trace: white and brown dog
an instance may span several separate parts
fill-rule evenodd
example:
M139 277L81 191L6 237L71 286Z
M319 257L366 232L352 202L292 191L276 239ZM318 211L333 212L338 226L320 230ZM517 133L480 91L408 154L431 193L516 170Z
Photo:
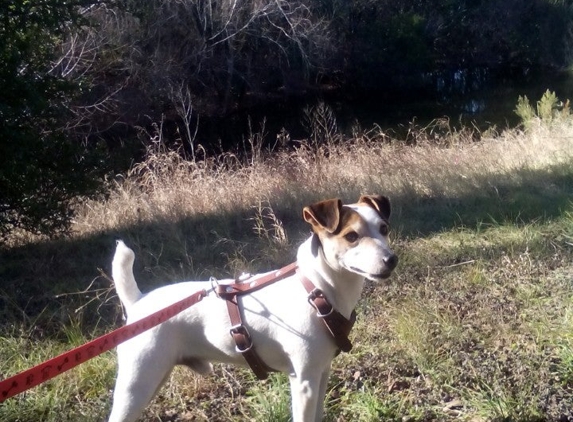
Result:
M336 311L349 320L362 292L365 279L377 281L389 277L398 262L388 243L388 225L391 209L389 200L383 196L362 196L356 204L344 205L337 199L323 201L303 208L303 217L312 227L313 235L299 247L297 257L297 272L263 288L240 297L241 313L258 355L267 367L289 374L292 399L292 418L294 422L322 421L324 400L332 360L340 348L314 308L309 305L309 294L299 279L311 280ZM118 372L110 421L115 422L135 421L169 375L175 365L185 365L201 374L210 373L213 362L245 365L246 361L229 332L232 328L226 302L216 295L209 295L201 301L165 322L118 346ZM113 261L113 276L117 291L128 315L128 322L136 321L201 289L210 289L213 282L184 282L162 287L144 295L139 291L133 275L134 252L119 241ZM222 280L222 285L233 280Z

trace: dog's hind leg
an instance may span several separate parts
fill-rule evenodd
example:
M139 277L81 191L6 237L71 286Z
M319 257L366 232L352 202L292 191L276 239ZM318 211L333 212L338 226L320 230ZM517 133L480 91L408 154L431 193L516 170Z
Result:
M118 374L115 387L114 394L112 411L108 422L135 422L144 409L156 394L159 389L168 378L173 368L173 364L166 359L162 359L152 352L147 354L136 356L127 356L123 359L118 359L119 363Z

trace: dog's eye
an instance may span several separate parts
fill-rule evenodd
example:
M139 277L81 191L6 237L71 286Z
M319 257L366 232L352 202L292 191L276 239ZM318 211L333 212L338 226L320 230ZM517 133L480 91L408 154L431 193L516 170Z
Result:
M359 237L358 233L354 232L355 231L350 231L344 235L344 237L349 243L353 243L357 241Z
M389 233L389 226L385 224L382 224L380 228L380 232L383 236L387 236Z

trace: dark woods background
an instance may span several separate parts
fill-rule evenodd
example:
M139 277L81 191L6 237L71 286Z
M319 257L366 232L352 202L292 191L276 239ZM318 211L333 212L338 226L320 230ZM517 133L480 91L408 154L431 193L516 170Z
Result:
M133 162L143 158L146 147L161 140L164 148L178 149L190 159L199 159L198 144L208 151L237 148L249 128L246 115L282 114L286 120L293 101L323 98L352 102L361 100L391 102L398 97L431 98L449 91L468 89L485 74L496 79L533 78L539 72L567 70L573 59L573 2L554 0L331 0L127 0L123 1L49 0L10 0L0 3L0 233L5 235L17 227L40 233L53 233L66 227L71 215L70 201L79 196L101 192L103 176L126 170Z

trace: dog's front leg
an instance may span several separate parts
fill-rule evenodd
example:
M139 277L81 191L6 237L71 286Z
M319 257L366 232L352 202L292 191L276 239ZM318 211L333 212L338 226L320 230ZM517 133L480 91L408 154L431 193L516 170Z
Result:
M318 422L322 421L323 417L324 406L324 402L330 374L330 366L323 372L320 382L320 387L317 404L316 405L316 412L315 421Z
M329 370L322 372L324 373L311 370L306 373L294 374L290 374L290 382L292 401L292 410L293 422L318 422L322 421L323 403L328 380Z

